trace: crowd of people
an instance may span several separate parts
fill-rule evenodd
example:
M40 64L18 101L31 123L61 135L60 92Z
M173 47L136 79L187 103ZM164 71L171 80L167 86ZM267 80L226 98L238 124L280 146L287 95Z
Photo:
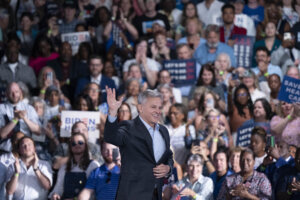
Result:
M285 76L300 80L300 0L62 0L5 0L0 3L0 199L32 200L59 199L99 200L122 199L149 199L153 189L148 184L155 178L163 181L156 181L154 187L155 199L169 200L252 199L300 199L300 102L289 103L278 99L282 82ZM93 140L87 125L84 121L78 121L72 125L70 137L61 136L61 111L88 111L100 113L99 135L97 141ZM241 66L234 48L236 38L246 36L253 41L249 60L250 66ZM165 66L171 62L192 61L192 67L193 79L177 81L176 73ZM76 45L69 34L75 37L76 33L83 33L89 36L82 42ZM241 129L250 127L249 135L241 136ZM159 123L152 126L146 123L148 118ZM144 175L141 171L151 171L153 166L153 174ZM131 160L137 154L142 155L141 159ZM162 133L158 138L154 137L155 132ZM120 127L121 132L115 132L116 127ZM150 149L154 157L148 155ZM149 116L152 111L157 114Z

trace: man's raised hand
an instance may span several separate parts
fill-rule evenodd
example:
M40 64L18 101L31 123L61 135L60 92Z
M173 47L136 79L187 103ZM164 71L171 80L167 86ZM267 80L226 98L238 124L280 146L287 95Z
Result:
M117 112L122 103L123 99L123 97L122 97L118 100L116 100L116 94L115 89L108 88L108 86L106 86L107 100L108 105L109 109L109 111L108 111L110 116L114 116L113 117L117 115Z

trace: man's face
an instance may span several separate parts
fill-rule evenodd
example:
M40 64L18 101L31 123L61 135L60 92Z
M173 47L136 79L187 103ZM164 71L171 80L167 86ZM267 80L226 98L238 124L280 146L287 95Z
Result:
M21 100L22 96L22 92L19 86L15 83L13 83L10 88L9 92L8 93L8 97L9 101L13 104L16 104Z
M146 9L147 11L151 11L155 10L156 5L155 0L146 0L145 5L146 5Z
M215 160L215 164L216 172L223 173L225 173L227 170L227 162L225 153L218 153L216 156Z
M142 78L142 75L140 69L138 65L133 65L135 66L131 66L129 73L129 77L133 78L137 78L138 79Z
M183 46L183 47L177 50L177 55L178 59L191 59L192 57L192 53L190 49L186 46Z
M107 143L103 143L103 145L101 153L103 158L105 162L105 163L109 164L113 162L113 149L116 148L117 148L117 147L111 144Z
M66 21L70 22L73 21L74 17L75 19L76 10L75 8L67 7L65 9L64 7L64 12Z
M71 60L72 56L72 50L71 46L68 42L64 42L62 45L61 50L61 59L65 62L67 62Z
M171 78L169 72L165 71L162 71L160 74L159 78L159 82L162 84L169 84L171 82Z
M228 8L224 9L224 10L222 14L222 17L224 24L232 24L234 20L234 12L232 8Z
M99 59L92 59L90 62L89 67L91 76L95 77L99 75L102 71L103 65L101 60Z
M219 40L219 36L216 32L210 31L212 32L208 33L207 38L207 44L209 48L217 48L217 47Z
M31 139L25 138L27 139L23 139L19 146L19 150L21 157L23 157L27 158L33 156L34 156L35 152L35 149L33 141Z
M151 97L147 99L143 102L144 103L138 105L138 107L139 113L143 120L150 125L153 126L157 123L158 123L161 118L162 102L161 98L157 97Z
M14 63L18 62L18 57L19 51L17 47L15 46L10 46L7 53L7 58L9 63Z
M261 62L268 63L270 62L270 58L266 52L264 51L257 51L256 54L256 59L257 63Z
M188 171L189 179L198 179L199 177L202 173L202 166L199 162L195 161L192 161L188 166Z

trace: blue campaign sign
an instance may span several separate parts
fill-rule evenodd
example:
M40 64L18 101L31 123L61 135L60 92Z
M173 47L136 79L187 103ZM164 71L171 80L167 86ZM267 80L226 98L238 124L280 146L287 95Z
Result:
M253 46L255 41L255 37L248 36L244 35L234 35L232 39L235 41L234 46L233 44L234 53L236 60L237 66L242 66L246 68L250 68L252 65L252 60Z
M288 76L284 76L284 78L281 84L280 93L279 91L278 99L282 101L284 101L288 103L300 102L300 80Z
M236 146L244 147L248 147L250 145L251 135L252 129L253 129L255 124L250 122L248 123L245 122L242 126L239 127L237 131L237 135Z
M179 87L181 86L195 84L196 80L196 63L194 59L190 59L186 60L168 60L164 61L163 66L164 69L168 70L171 76L172 82L175 86L175 87Z

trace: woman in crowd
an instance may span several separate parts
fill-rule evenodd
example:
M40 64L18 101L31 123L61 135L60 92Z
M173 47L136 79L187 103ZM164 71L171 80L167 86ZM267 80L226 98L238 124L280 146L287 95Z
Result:
M277 115L273 117L270 123L272 133L274 133L277 139L280 140L280 139L284 140L287 144L292 145L299 146L300 142L300 119L299 114L300 110L299 107L300 107L299 103L292 104L281 101L278 106L278 110Z
M270 89L270 104L272 108L272 112L276 113L276 108L279 102L278 100L278 96L281 85L281 81L279 75L275 74L273 74L268 77L268 85Z
M280 8L279 10L275 2L269 2L269 3L265 5L264 13L265 11L264 17L264 21L263 21L257 25L256 32L256 41L264 39L264 38L266 35L265 31L264 31L266 26L269 21L274 21L276 26L275 25L277 34L278 32L278 37L281 41L283 38L283 36L284 32L288 32L291 28L291 27L287 20L282 18L282 12Z
M215 109L224 111L224 109L221 109L216 97L215 93L208 90L208 91L203 92L201 96L199 101L197 110L194 112L196 112L195 119L195 127L197 131L202 130L206 127L205 115L212 109ZM229 124L228 123L225 115L224 114L220 114L220 121L225 124L226 130L228 132L230 132Z
M163 98L162 118L162 120L164 123L168 122L167 116L168 116L170 108L175 102L174 97L172 92L172 88L167 84L160 84L157 88L158 91L162 94Z
M147 52L148 44L146 40L144 39L140 39L136 42L135 49L135 57L134 59L130 59L125 62L123 66L123 78L125 82L128 78L128 74L129 66L133 63L137 63L142 71L143 77L147 82L150 88L154 88L156 84L158 77L158 73L161 67L160 63L159 63L152 59L147 57Z
M128 79L126 83L126 92L125 90L126 96L126 101L124 101L130 105L132 118L134 118L138 116L138 112L137 108L138 102L138 96L140 92L141 87L138 79Z
M151 46L151 58L162 64L166 60L171 60L176 58L176 54L175 50L171 49L167 46L167 37L165 32L163 31L159 31L155 33L154 37L154 41Z
M267 155L266 151L267 141L267 134L265 130L261 127L256 127L252 130L251 135L250 149L251 148L253 150L255 157L254 169L258 168L263 162L264 159Z
M125 102L124 101L118 110L117 118L119 122L127 120L131 120L132 119L131 110L129 104L128 104Z
M232 74L228 71L231 69L231 61L229 55L225 53L220 53L222 54L219 54L215 62L216 76L218 83L222 85L223 87L227 89L228 85L229 87L229 82L231 75Z
M272 109L270 103L264 98L260 98L255 101L253 105L253 118L248 121L246 121L243 125L249 124L253 124L254 126L258 126L263 128L266 130L267 134L271 134L270 123L271 118L272 120L273 114Z
M274 21L268 21L265 27L265 35L264 39L260 40L255 42L253 49L253 55L252 62L252 66L257 66L257 61L256 63L255 55L257 47L263 46L267 47L267 48L270 52L271 53L281 46L281 40L277 39L276 36L276 25Z
M230 150L229 163L231 170L235 172L235 173L239 173L241 171L240 160L241 153L243 149L241 147L237 146L238 147L234 147Z
M201 37L202 28L202 24L197 17L195 17L187 19L185 29L186 27L186 37L180 38L177 43L177 44L181 44L184 43L189 44L189 45L193 51L193 52L202 44L206 41L206 40Z
M225 101L224 91L222 87L218 85L217 86L217 82L215 74L214 65L209 63L207 63L202 66L199 77L197 82L197 86L204 86L211 90L212 91L217 94L217 98L218 102L222 100L225 105Z
M33 46L32 55L30 59L29 60L29 66L31 66L37 75L38 75L41 69L45 66L48 61L53 60L59 57L59 54L55 52L51 41L48 37L42 35L37 37Z
M235 144L236 138L236 133L238 128L246 121L251 119L252 118L253 106L253 102L252 102L248 88L243 84L241 84L235 89L232 100L232 86L231 84L229 88L228 99L228 110L230 129L234 140L234 144Z
M72 199L76 197L80 192L83 188L88 177L92 170L93 170L99 166L98 162L90 159L89 150L86 137L80 133L76 133L71 136L68 146L69 148L69 154L67 163L60 168L58 174L58 178L53 191L49 194L49 198L53 200L57 200L62 198L65 199Z
M280 2L282 7L283 16L282 18L287 20L291 27L299 21L299 16L295 9L295 1L293 0L283 0Z
M240 161L241 171L232 175L228 176L223 183L222 187L220 191L217 200L231 199L253 199L270 200L272 192L271 184L267 177L262 173L257 172L254 168L255 158L255 153L250 149L246 149L241 152L241 157Z
M170 145L172 146L175 156L175 160L179 165L183 166L186 160L189 153L189 151L185 146L185 140L184 138L186 134L186 132L188 132L191 138L195 138L195 130L194 126L187 124L187 112L186 107L182 104L175 103L175 104L170 107L169 117L170 119L170 123L167 127L170 135Z
M267 95L260 90L259 88L258 79L254 72L251 70L246 70L243 75L242 82L243 84L247 86L248 90L249 90L252 101L253 103L256 99L261 98L267 98L267 100L269 100Z
M186 35L186 31L185 28L187 20L194 17L198 18L197 9L195 4L191 2L189 2L184 5L183 13L182 11L181 23L178 25L177 26L175 32L176 32L175 36L175 40L178 41L178 40Z
M37 37L38 31L32 27L33 25L33 15L29 12L23 12L20 19L21 23L21 29L16 32L21 41L21 47L20 52L25 55L30 57L30 53L32 49L35 38Z
M95 108L94 108L92 100L89 95L85 94L80 94L76 99L73 107L75 110L86 111L95 111Z
M186 176L181 180L176 183L172 186L172 199L176 199L179 197L183 197L181 198L187 197L190 199L208 199L208 200L213 198L213 182L211 178L202 175L202 171L204 163L203 159L198 155L192 155L188 158L187 165L187 176Z
M103 74L108 77L112 79L114 82L116 86L117 91L122 84L122 82L121 78L119 78L116 70L114 66L112 61L108 60L106 61L105 61L103 70Z

